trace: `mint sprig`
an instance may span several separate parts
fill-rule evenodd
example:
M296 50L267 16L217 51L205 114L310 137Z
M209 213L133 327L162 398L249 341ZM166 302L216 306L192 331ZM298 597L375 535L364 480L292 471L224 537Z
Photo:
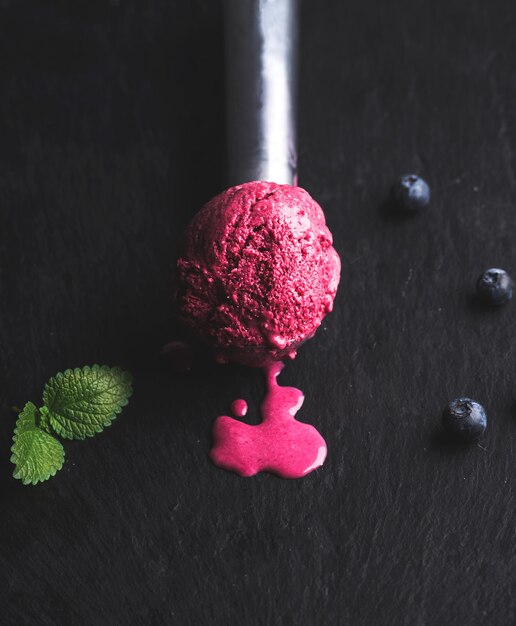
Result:
M13 476L26 484L35 484L46 480L62 467L64 460L64 450L62 445L52 432L66 439L83 439L93 436L111 424L127 403L132 393L131 374L117 367L93 365L66 371L51 378L46 385L43 394L43 406L39 409L29 401L19 415L14 432L11 461L15 464Z

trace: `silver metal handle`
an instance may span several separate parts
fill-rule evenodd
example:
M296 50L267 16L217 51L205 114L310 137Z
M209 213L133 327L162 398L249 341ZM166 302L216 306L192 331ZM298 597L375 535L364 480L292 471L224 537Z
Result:
M226 48L227 116L229 168L229 184L233 185L256 180L262 180L293 185L297 184L296 105L298 0L224 0L225 36Z

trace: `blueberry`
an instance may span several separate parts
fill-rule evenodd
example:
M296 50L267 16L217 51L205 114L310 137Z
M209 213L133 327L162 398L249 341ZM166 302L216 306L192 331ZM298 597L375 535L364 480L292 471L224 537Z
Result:
M476 288L478 296L485 302L490 305L499 306L509 301L512 297L513 282L510 276L503 269L493 268L485 271L478 279Z
M485 431L487 419L486 413L483 407L475 401L466 397L461 397L452 400L444 410L442 418L442 423L444 428L455 440L463 442L472 442L478 439Z
M416 213L421 209L426 208L430 202L430 189L425 180L415 174L408 174L399 178L393 185L391 189L391 197L396 209L405 213Z

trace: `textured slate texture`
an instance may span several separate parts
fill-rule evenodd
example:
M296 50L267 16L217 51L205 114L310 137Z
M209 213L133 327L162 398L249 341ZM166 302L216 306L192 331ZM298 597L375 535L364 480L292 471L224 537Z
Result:
M334 314L284 373L281 381L301 387L308 395L299 417L315 424L328 440L329 456L324 468L301 481L287 482L265 474L246 480L214 468L207 459L212 421L238 395L250 401L252 420L263 389L260 371L204 365L189 377L173 374L157 357L160 345L179 335L171 315L171 274L183 227L197 208L224 186L224 158L222 25L219 2L155 0L26 1L0 0L0 604L2 625L306 624L371 625L513 624L516 620L515 562L516 370L516 303L496 312L479 309L469 297L478 273L496 264L516 273L516 10L512 1L417 0L303 3L300 109L300 182L322 203L343 259L343 279ZM10 478L9 447L15 419L9 407L39 400L45 381L58 370L97 362L126 367L134 373L136 394L112 427L91 441L66 443L66 467L50 482L28 489ZM442 405L458 394L469 394L487 406L490 425L480 447L458 448L442 443L438 427ZM431 211L414 219L394 220L380 206L393 177L414 169L429 179L434 193Z

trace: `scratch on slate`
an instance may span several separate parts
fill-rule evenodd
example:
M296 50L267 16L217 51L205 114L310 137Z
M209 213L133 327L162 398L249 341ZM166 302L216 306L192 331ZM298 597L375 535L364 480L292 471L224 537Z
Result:
M510 140L508 136L508 128L506 111L502 97L495 78L491 75L490 83L495 105L500 121L500 126L498 132L498 137L501 143L503 162L508 182L512 192L516 192L516 178L514 173L512 164L513 158L513 152Z

